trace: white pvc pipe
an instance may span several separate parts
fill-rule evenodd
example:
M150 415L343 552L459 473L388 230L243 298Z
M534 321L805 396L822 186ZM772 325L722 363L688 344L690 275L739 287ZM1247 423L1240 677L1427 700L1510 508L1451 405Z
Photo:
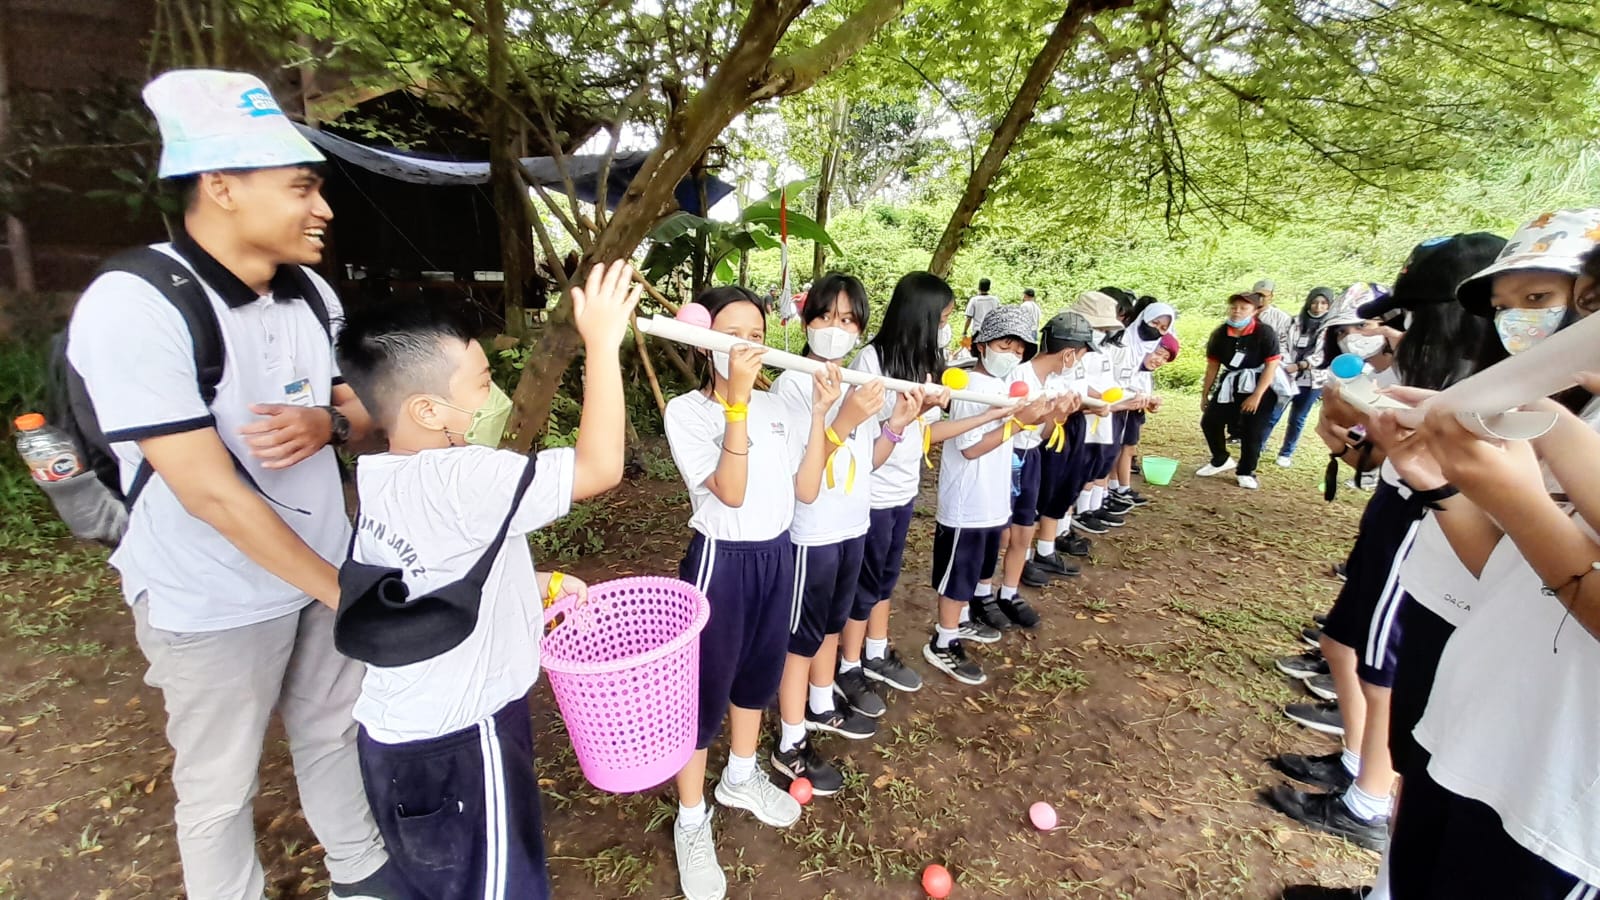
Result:
M637 320L637 328L646 334L714 352L731 352L732 348L742 345L760 346L734 336L678 321L674 318L657 315L647 318L642 317ZM855 385L865 385L880 379L887 390L901 392L930 388L949 393L952 399L998 407L1016 405L1020 398L967 390L951 390L936 384L921 384L841 367L842 381ZM761 358L762 365L814 374L824 369L825 363L768 346ZM1104 405L1103 401L1085 397L1085 407L1096 407Z

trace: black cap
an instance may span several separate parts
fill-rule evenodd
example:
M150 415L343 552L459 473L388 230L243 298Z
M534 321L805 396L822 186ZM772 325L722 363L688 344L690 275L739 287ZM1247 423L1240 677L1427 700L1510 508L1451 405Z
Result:
M1457 302L1456 289L1460 284L1493 262L1505 244L1505 239L1487 232L1477 232L1430 239L1417 245L1402 268L1387 296L1381 296L1358 307L1356 313L1365 319L1379 319L1398 311Z
M1093 345L1093 329L1088 320L1081 314L1069 311L1064 311L1057 314L1048 321L1041 331L1041 342L1051 353L1064 348L1077 346L1086 348Z

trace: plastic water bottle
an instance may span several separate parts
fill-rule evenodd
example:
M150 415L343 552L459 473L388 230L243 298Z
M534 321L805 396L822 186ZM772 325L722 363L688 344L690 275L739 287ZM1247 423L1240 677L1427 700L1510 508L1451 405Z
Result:
M36 481L46 483L65 481L83 472L84 468L79 451L69 437L59 429L48 425L43 415L32 413L18 417L14 422L17 432L17 449Z

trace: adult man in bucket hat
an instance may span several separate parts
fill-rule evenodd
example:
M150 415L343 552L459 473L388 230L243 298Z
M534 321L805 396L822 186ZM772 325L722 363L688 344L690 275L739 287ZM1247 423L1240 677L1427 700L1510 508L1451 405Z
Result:
M335 560L343 560L349 534L334 445L366 432L369 416L338 374L329 340L343 316L333 289L303 266L319 263L331 211L320 194L322 156L286 119L261 81L245 73L180 69L155 78L143 92L164 139L158 174L184 195L183 224L171 244L155 245L143 258L169 273L156 280L128 271L107 271L96 278L77 305L68 334L68 360L81 376L120 469L124 493L132 497L128 531L110 560L121 574L151 685L162 690L174 760L176 836L190 900L261 900L266 883L255 845L253 809L263 742L274 709L283 720L305 815L324 851L335 898L394 898L385 852L362 789L352 713L364 667L336 653L331 635L339 593ZM221 377L199 371L209 311L224 353Z

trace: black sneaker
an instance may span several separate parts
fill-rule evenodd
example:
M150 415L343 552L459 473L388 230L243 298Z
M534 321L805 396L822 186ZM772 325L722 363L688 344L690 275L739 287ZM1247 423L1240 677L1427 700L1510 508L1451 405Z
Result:
M1320 640L1322 636L1322 629L1315 627L1305 627L1300 633L1303 643L1314 649L1320 650Z
M793 749L786 752L775 749L769 759L773 769L791 782L804 776L811 782L813 794L817 796L831 796L839 792L844 786L844 777L835 765L820 756L810 745L808 740L803 740Z
M958 639L978 643L991 644L999 642L1003 636L1000 630L977 620L973 619L962 623L958 627Z
M1112 527L1122 527L1126 524L1125 517L1118 513L1108 509L1103 508L1095 512L1096 519L1103 524Z
M1078 565L1064 558L1064 554L1058 551L1047 556L1036 555L1029 563L1050 576L1063 578L1076 577L1080 575L1081 570Z
M996 601L997 608L1006 616L1008 620L1016 625L1029 630L1036 628L1040 620L1038 613L1018 594L1010 599L1001 599Z
M871 719L854 711L842 712L836 707L824 713L813 712L808 706L805 719L806 731L829 733L856 740L870 739L876 735L876 723Z
M1342 762L1342 753L1336 752L1319 756L1309 756L1298 754L1283 754L1272 760L1273 767L1294 779L1336 793L1341 792L1354 782L1354 777L1348 773Z
M1381 816L1369 821L1360 820L1346 807L1339 793L1315 793L1296 790L1286 785L1278 785L1267 794L1269 802L1294 820L1308 827L1341 837L1365 849L1382 853L1387 844L1389 816Z
M903 663L897 652L891 646L883 659L867 659L863 661L862 671L866 678L882 683L899 691L911 693L919 691L924 682L918 673Z
M1125 498L1118 494L1113 494L1106 498L1103 509L1118 515L1125 515L1135 507L1131 500Z
M1341 581L1347 581L1347 567L1345 563L1338 563L1333 566L1332 573L1334 577Z
M1041 569L1031 559L1025 562L1020 577L1020 584L1027 587L1042 588L1052 582L1053 576L1049 573Z
M1289 704L1283 708L1285 715L1290 719L1312 730L1341 737L1344 733L1344 724L1337 703L1331 702Z
M876 719L885 714L887 708L885 703L873 689L863 668L857 667L847 671L841 670L836 675L834 683L834 693L836 698L843 701L848 708L871 719Z
M335 882L330 886L329 900L387 900L411 895L411 889L405 885L397 864L386 863L366 878L354 883L341 883Z
M1336 686L1331 674L1318 674L1302 682L1310 694L1322 700L1337 700Z
M980 685L986 681L986 676L978 665L967 657L961 641L952 641L948 647L938 649L935 636L924 648L923 653L926 660L934 666L959 682L970 685Z
M971 601L971 622L980 623L998 631L1011 630L1015 625L1000 609L994 595L981 598L976 598Z
M1329 619L1328 615L1324 614L1314 614L1312 618L1314 625L1320 629L1326 627Z
M1092 543L1086 536L1070 533L1066 535L1058 537L1056 541L1056 548L1059 553L1064 553L1085 559L1091 555Z
M1149 504L1150 500L1142 495L1137 490L1129 489L1121 492L1120 496L1134 507L1142 507Z
M1278 670L1289 677L1302 680L1308 679L1320 675L1326 675L1330 672L1328 664L1319 652L1308 652L1292 656L1278 658L1275 663Z
M1072 527L1076 530L1089 534L1102 535L1108 532L1111 526L1102 522L1098 511L1077 515L1073 520Z

